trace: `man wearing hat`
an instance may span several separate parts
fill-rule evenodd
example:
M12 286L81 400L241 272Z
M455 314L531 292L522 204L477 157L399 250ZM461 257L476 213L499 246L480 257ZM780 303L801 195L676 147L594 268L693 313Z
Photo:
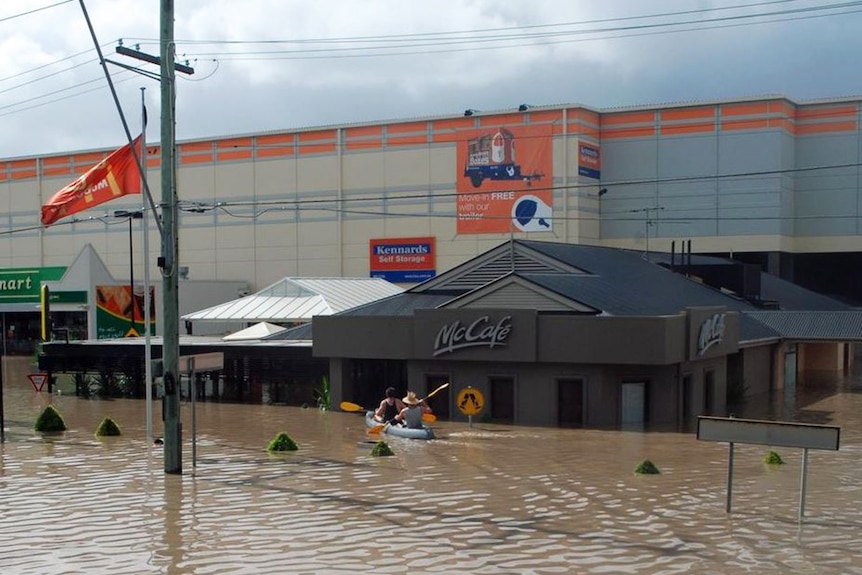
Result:
M402 399L405 407L392 421L393 425L399 424L407 427L417 429L423 427L422 420L422 414L428 412L430 414L431 410L427 405L424 399L419 399L414 391L408 391L407 395Z

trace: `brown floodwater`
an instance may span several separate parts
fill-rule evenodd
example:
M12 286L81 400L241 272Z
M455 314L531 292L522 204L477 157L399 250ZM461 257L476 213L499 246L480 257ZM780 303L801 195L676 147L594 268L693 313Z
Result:
M371 444L362 415L279 406L202 403L196 404L196 466L192 460L190 404L182 404L184 432L183 475L165 474L162 448L147 441L143 400L89 400L63 394L36 393L26 378L28 361L7 360L4 376L5 443L0 446L0 574L103 574L463 573L549 574L554 573L709 573L841 574L862 573L862 379L823 382L751 408L751 415L783 415L841 426L840 451L810 451L804 522L798 522L802 450L776 448L786 464L768 467L763 461L769 446L736 445L732 514L726 512L727 445L697 441L694 434L560 429L443 422L435 424L439 439L432 441L386 439L395 452L393 457L370 457ZM69 430L58 435L42 435L31 430L37 416L51 402L60 410ZM273 456L265 452L269 441L284 430L298 442L300 451ZM122 427L122 436L97 439L93 432L106 415ZM660 475L635 475L632 469L647 458L660 468ZM153 407L156 433L161 431L159 402Z

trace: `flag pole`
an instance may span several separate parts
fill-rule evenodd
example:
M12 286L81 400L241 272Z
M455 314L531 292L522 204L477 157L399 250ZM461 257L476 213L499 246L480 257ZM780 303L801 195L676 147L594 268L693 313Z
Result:
M145 341L145 378L146 388L145 392L146 410L146 427L148 444L152 444L153 440L152 409L152 372L151 333L151 305L149 263L149 235L148 212L146 205L146 199L142 204L142 217L141 221L143 237L144 264L143 268L144 278L144 310L143 314ZM142 181L146 186L146 160L147 156L146 139L147 116L145 100L145 87L141 87L141 153L144 169L141 173Z
M145 166L142 165L141 157L133 144L133 139L116 91L100 46L83 0L79 0L80 5L84 16L99 59L100 64L102 67L123 127L136 164L143 180L145 196L151 210L155 213L155 204L145 176ZM155 220L160 235L164 234L161 219L156 215Z

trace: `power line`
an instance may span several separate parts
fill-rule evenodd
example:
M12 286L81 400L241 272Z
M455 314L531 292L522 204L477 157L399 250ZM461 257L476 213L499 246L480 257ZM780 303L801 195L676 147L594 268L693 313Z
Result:
M53 8L61 5L69 3L75 0L63 0L53 4L23 12L0 18L0 23L8 21L25 16L30 15L35 13Z
M383 36L305 40L233 41L193 41L188 43L192 45L289 44L323 44L325 47L300 49L236 52L204 52L190 55L194 57L210 57L217 56L230 60L249 59L242 56L267 56L259 59L297 59L323 57L340 57L375 56L388 54L370 54L366 52L389 50L391 55L404 55L408 53L397 50L446 46L470 45L472 49L479 49L474 44L493 43L506 43L505 46L493 46L486 49L510 48L533 44L522 41L546 40L542 44L583 41L583 38L557 41L547 41L555 38L603 34L618 34L610 37L585 39L591 41L612 38L626 37L624 33L690 26L695 27L669 30L662 33L671 33L738 26L735 21L799 14L806 14L795 18L776 19L753 23L759 25L782 21L841 15L860 11L847 9L861 6L862 2L855 1L827 5L711 18L608 27L579 30L566 30L533 33L522 31L533 27L518 27L507 29L517 33L488 35L484 29L470 32L460 32ZM647 16L609 19L588 22L611 22L638 19L653 19L659 16ZM326 45L347 42L374 43L366 46L332 47ZM584 23L544 24L549 27L580 26ZM706 9L661 15L687 14L708 12L716 9ZM432 54L459 50L432 50ZM739 7L759 6L763 4L750 4ZM837 10L846 10L842 12L822 14ZM522 42L513 45L513 41Z

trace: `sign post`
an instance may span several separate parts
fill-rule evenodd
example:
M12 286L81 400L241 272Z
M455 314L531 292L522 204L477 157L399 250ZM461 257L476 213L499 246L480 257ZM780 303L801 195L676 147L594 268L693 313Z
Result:
M840 428L835 426L743 419L700 416L698 420L697 440L729 442L726 512L730 513L731 507L734 443L756 444L785 447L803 448L798 519L801 524L805 509L805 500L807 484L807 469L808 449L839 450Z
M46 373L32 373L27 376L34 388L37 392L41 392L44 386L48 379L49 375Z
M480 391L469 386L460 390L456 397L456 405L461 413L467 416L469 426L472 427L472 416L481 412L484 405L484 397Z

